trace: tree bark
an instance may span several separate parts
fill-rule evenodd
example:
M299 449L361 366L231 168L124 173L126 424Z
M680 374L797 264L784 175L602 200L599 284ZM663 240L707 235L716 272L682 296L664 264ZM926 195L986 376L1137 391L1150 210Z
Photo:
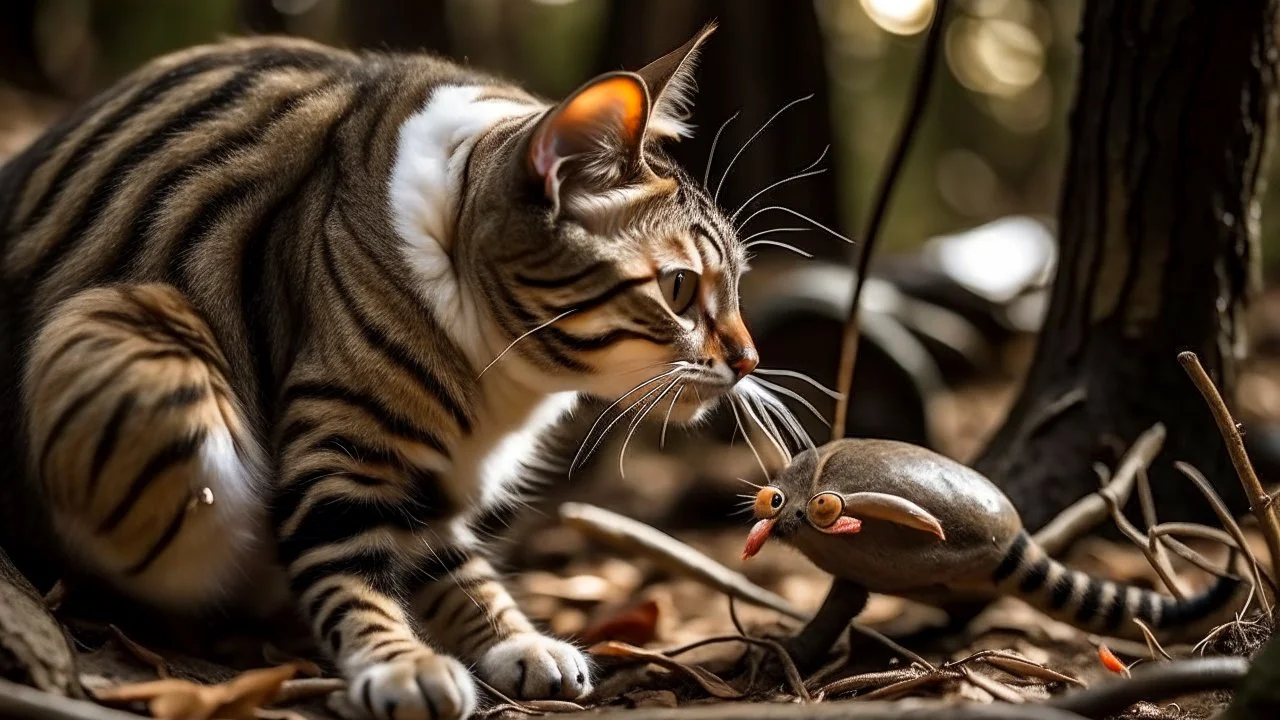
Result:
M974 465L1008 492L1030 529L1039 528L1072 501L1097 488L1094 462L1113 465L1121 450L1156 421L1165 423L1169 437L1150 474L1162 520L1207 520L1213 517L1190 483L1172 468L1173 461L1184 460L1204 472L1231 506L1242 508L1242 492L1207 407L1176 361L1178 351L1194 350L1226 397L1231 398L1243 339L1243 314L1253 286L1256 261L1260 166L1275 99L1275 0L1200 2L1196 0L1091 0L1085 5L1080 36L1083 51L1060 212L1060 259L1049 309L1026 384L1007 421Z
M708 185L714 191L731 158L760 125L786 104L811 93L815 97L787 110L756 138L731 169L718 196L722 205L731 210L767 185L798 172L817 159L833 138L828 74L825 67L824 44L813 2L779 2L768 0L612 0L598 71L635 70L682 44L707 22L717 20L719 28L703 47L696 78L698 88L693 108L694 136L668 146L673 157L697 176L706 166L716 131L735 113L741 113L722 134ZM840 227L835 178L830 170L828 175L804 179L778 187L752 204L752 208L779 204L805 214L830 228ZM781 238L823 258L840 259L847 257L847 245L817 230ZM744 233L775 227L806 225L793 217L765 214L745 229ZM833 147L822 165L834 168L836 153Z

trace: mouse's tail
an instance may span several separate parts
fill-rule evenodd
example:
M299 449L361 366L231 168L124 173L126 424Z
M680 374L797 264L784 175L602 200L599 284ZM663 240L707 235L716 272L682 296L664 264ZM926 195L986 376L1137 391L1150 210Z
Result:
M1071 569L1049 556L1023 531L1015 538L991 578L999 590L1019 597L1052 617L1092 632L1123 637L1140 637L1140 631L1132 620L1139 619L1155 631L1199 626L1201 621L1218 615L1235 597L1240 580L1234 577L1222 577L1201 593L1181 599L1147 589L1097 578L1081 571ZM1234 549L1226 567L1234 565Z

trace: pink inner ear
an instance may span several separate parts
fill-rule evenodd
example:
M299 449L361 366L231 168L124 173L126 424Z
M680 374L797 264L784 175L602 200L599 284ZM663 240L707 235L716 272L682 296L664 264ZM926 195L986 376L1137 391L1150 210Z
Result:
M855 518L845 516L841 516L835 523L826 528L821 528L822 532L829 534L855 534L860 532L861 526L861 521Z

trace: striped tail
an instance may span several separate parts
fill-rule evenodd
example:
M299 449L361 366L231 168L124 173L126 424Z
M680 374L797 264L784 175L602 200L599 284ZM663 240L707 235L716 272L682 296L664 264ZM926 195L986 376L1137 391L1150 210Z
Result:
M1193 625L1216 613L1231 601L1240 582L1237 578L1223 577L1202 593L1181 600L1146 589L1099 579L1068 567L1048 556L1023 530L1014 540L992 576L992 581L1004 593L1018 596L1050 616L1085 630L1120 637L1140 636L1132 619L1140 619L1152 629L1182 628Z

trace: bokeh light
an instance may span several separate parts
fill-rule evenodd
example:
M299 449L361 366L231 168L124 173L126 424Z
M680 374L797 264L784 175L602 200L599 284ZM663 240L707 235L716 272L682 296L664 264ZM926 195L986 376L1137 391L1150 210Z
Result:
M913 35L923 30L928 24L935 6L935 0L860 0L863 9L876 25L888 32L899 35Z

